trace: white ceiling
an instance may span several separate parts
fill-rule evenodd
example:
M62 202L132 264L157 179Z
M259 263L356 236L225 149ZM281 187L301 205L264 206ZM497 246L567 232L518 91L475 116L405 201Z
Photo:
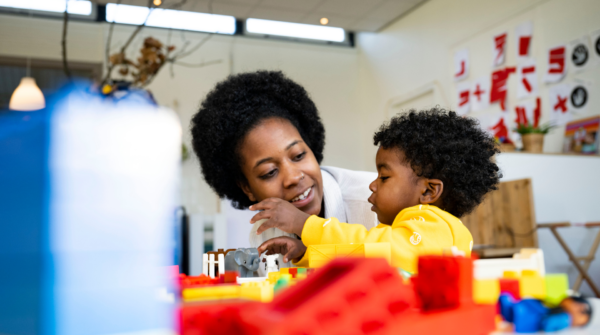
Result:
M341 27L351 31L375 32L426 0L188 0L181 8L183 10L234 16L239 19L254 18L312 24L319 24L319 20L324 17L329 19L329 26ZM147 5L148 0L122 0L122 4L127 4L143 6ZM168 7L182 0L163 0L163 7ZM97 0L98 3L115 3L117 0Z

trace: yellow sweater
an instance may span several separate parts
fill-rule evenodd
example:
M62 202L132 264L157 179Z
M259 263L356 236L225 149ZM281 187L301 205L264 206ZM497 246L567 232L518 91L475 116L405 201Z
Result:
M446 249L455 246L469 257L471 252L473 241L471 234L459 219L449 213L431 205L418 205L403 210L397 215L392 225L381 224L369 230L359 224L340 223L336 218L324 219L313 215L308 218L303 229L301 239L306 246L321 244L339 244L362 243L390 242L392 250L392 265L411 273L416 273L418 255L441 254ZM308 252L296 265L300 267L308 266Z

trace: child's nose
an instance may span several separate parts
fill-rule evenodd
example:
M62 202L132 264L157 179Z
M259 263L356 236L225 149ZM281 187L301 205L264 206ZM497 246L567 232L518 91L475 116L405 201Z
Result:
M370 183L369 188L373 193L376 192L377 188L376 187L376 180L374 180L374 181Z

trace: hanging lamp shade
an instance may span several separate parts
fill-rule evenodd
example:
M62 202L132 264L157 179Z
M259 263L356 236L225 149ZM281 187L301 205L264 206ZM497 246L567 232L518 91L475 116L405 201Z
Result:
M45 100L42 92L36 84L35 79L30 77L23 77L19 85L12 94L9 104L9 109L19 111L33 111L45 108Z

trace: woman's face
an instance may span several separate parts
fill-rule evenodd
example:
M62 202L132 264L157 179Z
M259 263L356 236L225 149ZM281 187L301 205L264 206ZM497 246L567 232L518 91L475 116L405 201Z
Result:
M322 177L319 165L312 151L303 140L298 131L288 120L277 118L270 118L263 121L248 133L240 145L239 152L241 160L241 169L247 181L240 186L250 200L259 202L267 198L274 197L283 199L290 202L305 213L319 215L323 197Z

